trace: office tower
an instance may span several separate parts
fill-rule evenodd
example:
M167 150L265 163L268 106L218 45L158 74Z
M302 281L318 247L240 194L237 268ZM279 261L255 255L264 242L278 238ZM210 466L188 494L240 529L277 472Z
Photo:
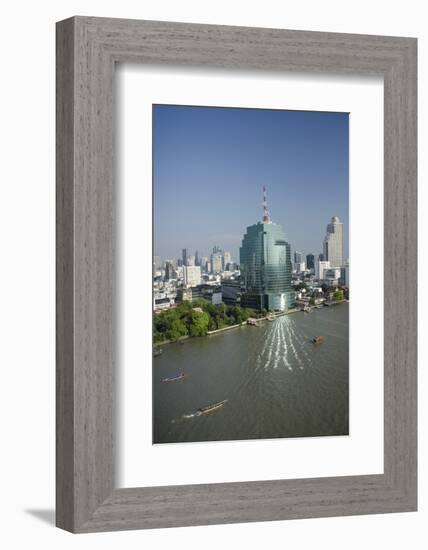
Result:
M241 297L241 304L245 307L251 307L259 310L270 309L283 311L294 306L294 293L291 286L291 274L292 270L290 246L287 240L282 226L271 221L267 206L266 189L263 187L263 214L262 221L248 227L244 236L240 250L240 257L241 277L243 288L243 293Z
M301 273L306 271L306 265L304 261L296 263L295 262L294 268L297 273Z
M331 218L331 222L327 226L327 231L323 245L323 255L325 261L329 261L331 267L342 267L343 263L343 225L340 221L339 217L335 216Z
M168 260L165 263L165 281L170 281L168 280L176 279L177 275L172 262Z
M192 287L201 284L201 270L199 266L184 266L183 269L183 275L184 283L185 287Z
M196 265L195 260L195 256L188 256L187 261L187 265L190 266L194 266Z
M213 274L222 272L223 266L223 258L221 253L217 251L218 252L214 252L211 256L211 271Z
M229 269L228 268L228 264L230 264L231 260L231 256L230 252L225 251L223 255L223 270Z
M199 254L197 250L196 249L194 257L195 259L195 266L199 266L201 265L200 262Z
M303 261L303 254L301 252L297 251L295 251L294 254L294 263L302 263Z
M306 255L306 265L307 269L314 269L315 265L315 258L314 254L310 254Z
M188 254L188 250L186 248L182 250L182 260L183 264L181 265L186 266L187 264Z

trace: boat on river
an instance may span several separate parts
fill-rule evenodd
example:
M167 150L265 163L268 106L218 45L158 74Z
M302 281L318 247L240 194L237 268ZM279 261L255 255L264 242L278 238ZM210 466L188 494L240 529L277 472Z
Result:
M156 357L161 355L162 353L162 349L160 348L155 348L153 352L153 356Z
M196 413L196 415L200 416L201 415L210 413L215 411L223 407L227 401L228 400L224 400L204 407L199 408Z
M324 340L323 336L316 336L312 339L312 343L317 344L321 344Z
M172 382L180 380L187 376L185 373L181 373L173 377L168 377L161 379L161 382Z

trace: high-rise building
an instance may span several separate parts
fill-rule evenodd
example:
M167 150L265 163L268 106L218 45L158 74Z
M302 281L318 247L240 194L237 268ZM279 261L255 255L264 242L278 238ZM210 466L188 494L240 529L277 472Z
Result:
M190 266L194 266L196 265L195 260L195 256L188 256L187 261L187 265Z
M196 249L194 257L195 259L195 266L197 266L201 265L200 262L199 254L197 250Z
M327 231L323 245L323 256L325 261L329 261L331 267L342 267L343 263L343 226L338 216L331 217L331 221L327 226Z
M240 263L243 292L240 303L245 307L252 307L259 310L266 309L271 309L283 311L294 307L294 293L291 286L291 274L292 270L290 245L287 240L282 226L272 222L267 208L266 189L263 187L263 221L248 227L240 249Z
M230 252L225 251L223 255L223 270L225 270L228 268L228 264L230 264L231 260L231 256Z
M310 254L306 255L306 265L307 269L314 269L315 265L315 258L314 254Z
M295 251L294 254L294 263L302 263L304 261L303 258L303 254L300 252L299 251Z
M165 281L170 281L168 280L176 279L177 275L172 262L167 260L165 263Z
M153 259L154 270L156 271L161 269L162 265L162 261L160 256L154 256Z
M188 251L186 248L182 250L182 258L183 266L185 266L187 265L188 255Z
M222 271L223 267L223 257L221 253L222 252L214 252L211 256L211 272L214 273L219 273Z
M184 266L183 269L183 278L185 287L191 287L196 286L201 284L201 270L199 266Z

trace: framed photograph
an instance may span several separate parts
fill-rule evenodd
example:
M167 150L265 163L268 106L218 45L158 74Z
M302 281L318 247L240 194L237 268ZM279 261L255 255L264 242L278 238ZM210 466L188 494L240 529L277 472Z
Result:
M57 526L73 532L85 532L412 511L417 508L416 233L416 39L410 38L356 35L96 18L74 17L57 24Z

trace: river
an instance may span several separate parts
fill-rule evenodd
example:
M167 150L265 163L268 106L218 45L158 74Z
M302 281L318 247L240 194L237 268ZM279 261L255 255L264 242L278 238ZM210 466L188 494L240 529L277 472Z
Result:
M184 342L164 345L162 355L153 359L153 443L159 443L325 436L348 434L349 355L348 340L348 303L314 310L310 313L297 312L271 321L265 321L258 327L245 326L209 336L189 339ZM211 413L198 416L194 414L198 408L227 399L223 407ZM187 376L177 382L161 383L160 379L174 376L182 372ZM323 344L313 345L310 340L318 334L324 337Z

